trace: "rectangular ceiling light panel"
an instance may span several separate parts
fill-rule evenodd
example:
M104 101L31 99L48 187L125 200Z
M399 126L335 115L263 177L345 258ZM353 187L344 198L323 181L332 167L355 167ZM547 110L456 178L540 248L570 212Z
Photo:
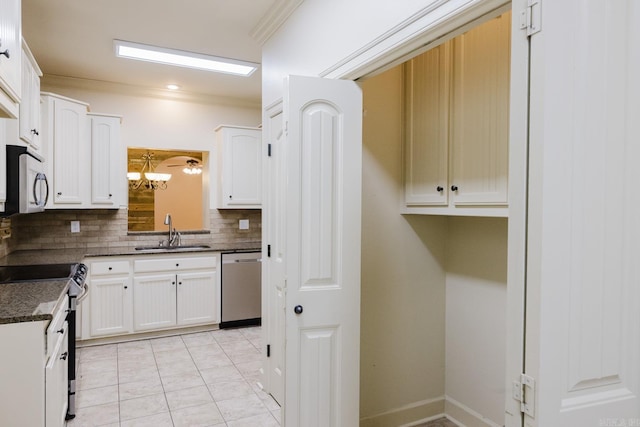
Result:
M159 47L118 40L114 40L115 56L126 58L171 65L215 72L245 76L249 76L258 68L259 64L255 63L224 58L178 50Z

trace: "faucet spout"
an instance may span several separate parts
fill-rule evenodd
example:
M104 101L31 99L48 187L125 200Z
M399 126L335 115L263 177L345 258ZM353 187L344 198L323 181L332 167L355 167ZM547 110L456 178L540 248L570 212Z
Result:
M173 245L173 240L175 239L173 235L172 219L170 214L168 212L165 217L164 224L164 225L168 225L169 229L168 243L168 247Z

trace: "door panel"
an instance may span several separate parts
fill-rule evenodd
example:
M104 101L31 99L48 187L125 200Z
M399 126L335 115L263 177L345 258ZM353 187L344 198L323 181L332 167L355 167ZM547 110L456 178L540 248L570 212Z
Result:
M360 259L362 98L360 89L355 82L290 76L285 83L284 111L286 136L287 221L286 225L287 251L285 255L287 272L286 317L285 426L349 426L358 424L359 380Z
M638 361L640 354L640 313L637 309L640 273L637 260L640 255L640 195L638 191L640 152L637 141L640 130L640 86L636 78L640 73L640 32L635 24L640 18L640 5L634 1L607 2L577 1L546 2L542 10L543 31L531 37L531 128L528 283L526 371L537 378L537 417L524 419L527 426L561 426L634 425L640 418L640 372Z

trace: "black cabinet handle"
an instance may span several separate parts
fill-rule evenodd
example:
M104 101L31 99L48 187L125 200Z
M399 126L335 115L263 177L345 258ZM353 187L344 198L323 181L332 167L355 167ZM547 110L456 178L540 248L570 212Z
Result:
M458 186L454 185L451 186L451 191L458 191Z
M62 192L58 192L57 195L60 196L62 195Z
M65 352L61 354L60 359L62 360L66 360L68 355L68 352Z
M437 189L436 187L437 192L441 192L445 189L441 186L437 186Z
M32 128L31 133L37 136L39 136L39 132L35 129L33 129Z
M61 329L56 332L62 334L64 333L64 329L62 327Z
M8 49L7 49L2 52L0 52L0 55L3 55L7 57L5 58L10 58L10 54Z
M125 284L124 289L128 289L128 285L127 287Z

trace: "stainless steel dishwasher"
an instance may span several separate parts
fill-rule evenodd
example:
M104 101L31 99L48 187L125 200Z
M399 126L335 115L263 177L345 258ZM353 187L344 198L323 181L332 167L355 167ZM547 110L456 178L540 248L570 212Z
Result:
M221 319L220 328L226 328L261 324L261 251L222 253L221 286Z

